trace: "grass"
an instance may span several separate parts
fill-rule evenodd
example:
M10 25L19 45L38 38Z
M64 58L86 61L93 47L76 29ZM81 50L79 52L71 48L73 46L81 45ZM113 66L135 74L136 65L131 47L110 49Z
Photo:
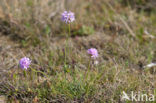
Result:
M126 91L126 93L130 93L131 91L154 94L156 83L155 67L151 68L143 68L143 66L155 61L156 51L155 42L156 44L155 34L156 32L154 28L156 24L154 7L152 12L142 10L138 12L136 8L131 9L130 5L124 6L118 1L110 1L112 0L100 1L87 0L85 1L81 0L73 2L73 6L69 6L71 2L67 2L59 0L53 3L48 0L40 0L40 2L29 0L22 2L17 0L13 1L7 2L3 0L0 6L0 42L1 46L0 53L2 55L0 58L0 70L2 71L0 75L1 79L0 86L0 95L4 96L7 100L7 102L32 102L36 103L41 102L41 103L56 102L83 102L116 103L121 102L120 97L122 91ZM70 10L76 13L76 21L71 24L71 36L69 37L67 50L66 63L65 62L66 36L68 33L68 26L60 21L60 15L64 9ZM32 61L31 68L25 74L18 66L18 60L25 56L30 57ZM98 61L100 63L96 65L89 65L91 61L89 56L86 51L92 47L97 48L99 55ZM11 2L12 2L16 5L11 5Z

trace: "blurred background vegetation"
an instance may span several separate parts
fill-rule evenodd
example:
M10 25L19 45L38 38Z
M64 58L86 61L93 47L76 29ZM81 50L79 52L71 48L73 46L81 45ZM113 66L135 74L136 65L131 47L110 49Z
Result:
M6 34L10 34L15 35L13 39L15 39L19 41L21 41L24 46L29 45L29 43L35 45L46 39L43 38L47 37L64 36L66 35L66 31L68 30L66 25L60 21L60 14L65 10L69 10L75 12L76 17L76 21L72 26L72 36L83 36L93 34L95 30L100 29L101 31L101 27L106 28L108 28L104 26L109 26L113 22L118 20L112 16L114 16L114 12L112 9L106 8L109 6L107 2L109 1L114 9L119 8L119 10L115 13L121 12L122 16L126 19L128 15L120 9L123 9L121 8L119 3L127 8L132 8L135 12L135 10L139 12L146 13L150 16L151 15L155 14L155 4L154 0L116 0L118 1L104 0L97 1L89 0L81 0L77 1L77 0L73 2L72 0L39 0L41 1L35 0L27 0L24 2L20 0L16 0L10 1L2 0L0 5L0 14L2 27L1 28L5 35ZM121 24L118 25L122 26Z
M97 102L116 103L121 102L119 95L123 90L127 92L134 91L146 92L151 93L155 93L156 79L156 73L155 68L145 69L144 66L152 62L156 62L156 28L156 0L23 0L1 0L0 4L0 72L1 81L0 83L0 94L6 98L11 102L32 102L36 103L41 102ZM67 65L64 65L64 54L66 37L68 32L68 26L60 20L61 18L61 14L65 10L75 12L76 21L71 24L71 36L69 40L69 50L71 50L67 58ZM49 76L45 76L40 73L34 73L30 70L27 71L29 77L25 78L22 71L18 67L18 62L20 58L26 56L32 58L32 68L45 73ZM92 47L98 49L100 57L98 58L99 64L92 67L89 71L88 67L88 63L90 63L90 59L86 52L86 50ZM88 77L84 81L86 71L88 71Z

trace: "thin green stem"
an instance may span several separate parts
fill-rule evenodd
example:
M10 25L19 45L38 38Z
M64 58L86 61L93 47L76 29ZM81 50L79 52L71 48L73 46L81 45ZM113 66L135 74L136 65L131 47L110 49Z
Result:
M67 40L65 46L65 52L64 50L65 54L64 53L65 57L65 60L64 65L66 65L66 57L67 59L66 55L68 55L66 53L67 49L66 51L67 45Z
M88 70L85 77L87 78L85 78L86 82L87 84L88 83L87 86L86 90L86 94L88 94L90 83L88 81L87 83L89 73L90 73L91 65L91 61L89 61L88 68Z
M70 24L68 24L68 33L66 41L65 52L65 64L66 66L67 58L67 53L68 43L70 35Z
M68 33L69 31L68 38L68 40L71 35L70 28L70 24L68 24L69 29Z
M70 24L68 24L68 33L65 46L65 56L64 69L65 73L67 68L67 52L69 52L68 48L68 43L70 35ZM65 79L66 77L66 73L65 74ZM68 53L68 55L69 54L71 53Z
M24 73L24 77L27 77L27 74L25 68L23 72Z
M88 78L88 76L90 72L91 62L91 60L88 65L88 70L86 74L86 81Z

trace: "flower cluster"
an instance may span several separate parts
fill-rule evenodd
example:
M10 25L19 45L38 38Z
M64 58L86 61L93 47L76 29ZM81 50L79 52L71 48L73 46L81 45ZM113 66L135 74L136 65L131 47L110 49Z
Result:
M61 19L63 22L70 23L74 21L75 20L75 16L73 12L69 11L68 13L68 11L64 11L62 14L62 18Z
M98 57L98 53L97 49L93 48L91 48L87 50L88 54L90 54L92 58L96 59Z
M29 58L25 57L23 58L19 61L19 65L21 69L23 69L27 70L27 68L29 68L30 63L31 65L31 60Z

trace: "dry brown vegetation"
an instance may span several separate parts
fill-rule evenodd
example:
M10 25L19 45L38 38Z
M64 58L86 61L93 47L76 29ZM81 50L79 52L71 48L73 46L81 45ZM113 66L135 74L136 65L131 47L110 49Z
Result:
M141 1L133 2L129 4L123 0L46 0L1 0L0 3L0 75L1 78L0 83L0 95L6 98L8 102L33 102L35 103L40 102L44 103L49 102L97 102L116 103L121 102L120 97L122 91L126 91L128 93L131 91L150 93L156 93L156 74L155 67L149 68L144 68L145 65L156 61L156 29L155 8L151 6L150 11L136 7L146 7L146 4L151 5L155 3L153 0L149 2L145 0ZM67 65L64 65L64 53L66 37L68 30L67 25L60 21L60 14L65 10L70 10L76 13L76 21L71 26L71 36L68 42L68 50ZM19 59L26 56L32 59L32 63L31 67L46 74L46 76L39 72L33 72L30 70L27 71L27 76L25 77L22 70L18 66ZM99 52L98 65L92 65L90 69L88 66L90 59L86 51L86 50L92 47L97 48ZM86 72L88 72L88 78L86 78ZM136 6L130 6L135 3Z

